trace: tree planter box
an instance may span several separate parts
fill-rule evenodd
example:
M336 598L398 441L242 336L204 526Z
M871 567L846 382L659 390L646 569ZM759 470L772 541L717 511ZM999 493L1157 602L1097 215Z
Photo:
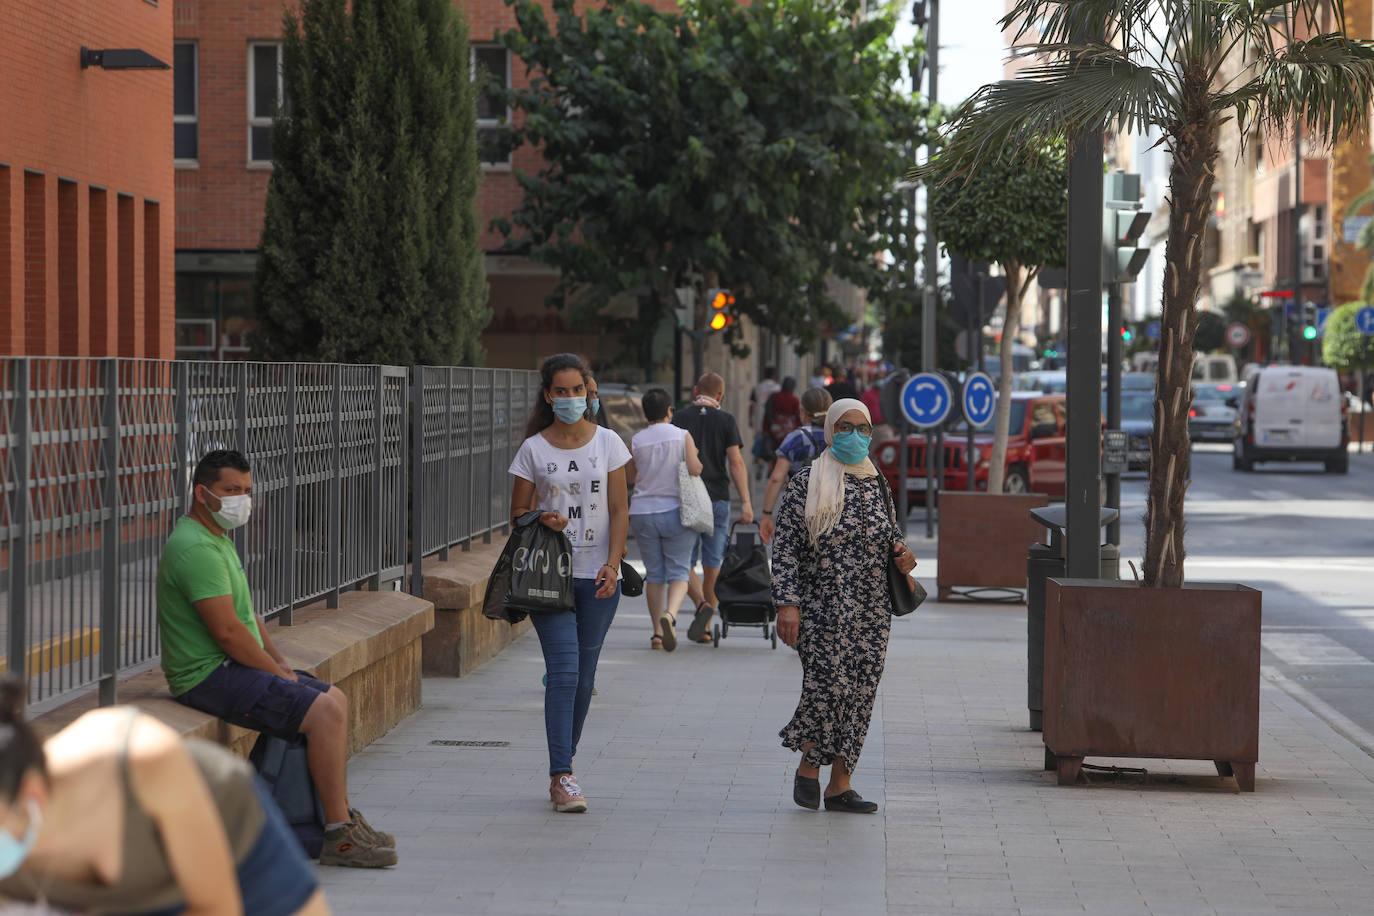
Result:
M955 587L1026 588L1026 560L1029 546L1041 540L1046 530L1029 517L1030 510L1047 506L1048 498L1042 494L996 494L945 491L940 494L937 588L937 600L947 600Z
M1047 583L1044 690L1044 743L1057 765L1059 785L1074 784L1085 756L1203 759L1214 761L1220 776L1234 775L1241 791L1253 791L1258 748L1261 592L1243 585L1192 582L1181 589L1143 589L1133 582L1051 578Z

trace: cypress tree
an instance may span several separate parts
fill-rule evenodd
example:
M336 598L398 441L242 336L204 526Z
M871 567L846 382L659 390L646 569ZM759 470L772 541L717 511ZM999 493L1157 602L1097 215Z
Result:
M470 73L467 26L448 0L305 0L284 18L283 71L286 101L273 127L273 166L254 294L259 325L253 339L255 357L266 359L411 364L472 364L480 359L478 336L488 317L475 205L478 176L475 99Z

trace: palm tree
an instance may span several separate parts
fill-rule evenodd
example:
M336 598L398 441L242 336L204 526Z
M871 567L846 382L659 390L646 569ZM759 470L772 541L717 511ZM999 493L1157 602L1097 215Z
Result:
M1171 157L1162 316L1143 577L1145 586L1180 587L1184 577L1184 497L1188 486L1190 382L1204 234L1210 210L1220 126L1235 117L1243 135L1285 133L1301 119L1307 134L1329 141L1367 129L1374 92L1374 44L1347 37L1341 0L1018 0L1001 24L1016 31L1017 54L1044 58L1017 79L984 86L946 129L949 140L939 156L965 170L1002 156L1029 157L1054 139L1108 130L1142 133L1150 126L1161 132ZM1227 79L1222 63L1239 58L1238 72ZM1033 30L1039 40L1022 44ZM934 174L929 163L917 173Z

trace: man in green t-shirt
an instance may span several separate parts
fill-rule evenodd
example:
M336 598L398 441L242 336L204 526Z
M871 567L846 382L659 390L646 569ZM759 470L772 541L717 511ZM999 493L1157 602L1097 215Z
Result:
M339 689L290 666L255 613L243 565L227 532L246 523L250 517L252 480L248 461L237 451L219 450L208 453L194 469L192 510L177 523L162 552L157 582L158 621L162 645L162 669L176 701L246 727L287 740L308 736L308 766L325 810L326 830L320 864L381 868L397 862L394 837L373 829L347 799L346 779L347 699Z

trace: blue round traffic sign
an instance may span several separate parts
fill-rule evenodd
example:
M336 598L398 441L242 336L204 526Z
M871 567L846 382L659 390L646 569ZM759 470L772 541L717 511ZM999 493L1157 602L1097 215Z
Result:
M990 376L982 372L974 372L969 374L964 382L961 401L964 416L975 429L986 426L993 418L996 400L996 388Z
M1362 334L1366 336L1374 336L1374 306L1367 306L1358 310L1356 314L1357 325Z
M902 390L901 405L904 414L910 423L918 427L929 427L942 424L949 415L953 402L953 392L947 380L939 373L919 373L908 380Z
M1145 333L1148 340L1157 341L1161 338L1161 325L1159 321L1152 321L1146 326Z

